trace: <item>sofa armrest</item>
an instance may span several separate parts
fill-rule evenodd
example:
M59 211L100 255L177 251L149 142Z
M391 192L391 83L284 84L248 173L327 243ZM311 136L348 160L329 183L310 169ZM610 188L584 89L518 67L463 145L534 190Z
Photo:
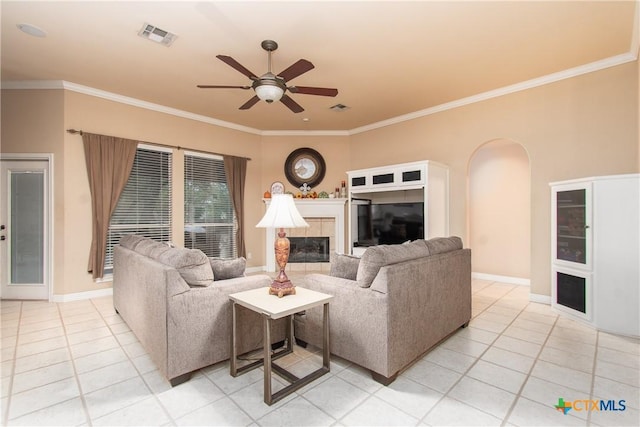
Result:
M264 287L269 287L273 281L268 275L262 274L257 275L243 276L241 277L216 281L210 286L218 291L217 292L226 297L230 294L254 289Z
M389 270L388 266L381 267L373 281L369 290L385 294L389 294Z
M169 354L168 363L169 377L175 377L213 363L229 358L232 324L232 303L227 295L237 292L269 286L272 280L266 275L255 275L217 281L206 287L192 287L190 291L173 296L167 300L167 330ZM239 340L239 354L261 347L262 341L262 321L260 315L240 306L237 323ZM284 339L284 322L276 322L271 339L276 342Z
M325 274L313 273L305 276L299 283L301 287L308 287L313 290L320 292L335 294L336 292L341 293L345 292L345 295L352 295L361 290L367 290L359 286L355 280L353 280L330 276Z
M299 285L315 291L333 295L334 299L329 303L330 319L330 344L332 353L362 366L384 373L384 368L387 364L385 346L389 338L387 321L388 313L388 295L372 291L368 288L361 288L356 281L319 274L310 274L305 277L304 282ZM305 316L297 316L295 323L295 337L320 348L323 342L322 327L322 315L323 311L321 307L314 307L305 311Z
M378 275L386 275L385 285L388 299L389 351L389 362L388 369L390 373L396 372L471 319L471 265L469 248L455 251L433 255L423 258L382 267Z

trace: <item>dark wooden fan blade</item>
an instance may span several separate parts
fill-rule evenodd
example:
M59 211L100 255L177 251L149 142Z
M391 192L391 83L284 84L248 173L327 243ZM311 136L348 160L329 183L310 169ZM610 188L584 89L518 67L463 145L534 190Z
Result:
M240 86L220 85L197 85L198 88L227 88L238 89L242 89L246 90L251 88L251 86Z
M300 60L293 64L289 67L278 74L282 78L286 81L289 81L309 71L315 67L310 61L304 59L300 59Z
M302 107L291 98L287 95L285 93L280 100L280 101L288 107L292 112L297 113L304 111L304 108Z
M253 80L257 80L258 78L256 75L236 61L236 60L229 56L221 55L217 55L216 57L224 62L241 73Z
M292 86L288 87L289 91L293 93L305 94L325 96L334 97L338 95L338 90L334 88L307 87L305 86Z
M241 110L246 110L250 108L254 105L260 100L257 95L253 97L239 108Z

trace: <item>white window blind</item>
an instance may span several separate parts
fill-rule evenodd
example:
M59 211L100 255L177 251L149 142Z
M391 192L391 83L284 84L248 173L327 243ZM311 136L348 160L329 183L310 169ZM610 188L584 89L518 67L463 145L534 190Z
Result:
M196 248L202 250L207 256L214 257L232 258L237 256L236 238L237 223L227 184L223 157L191 153L185 153L184 182L184 198L185 214L184 245L188 248Z
M122 236L128 234L139 234L163 242L171 241L171 166L172 156L170 151L139 147L136 152L134 163L129 179L119 199L116 209L111 218L107 238L107 244L105 262L105 273L111 273L113 266L113 246L117 244Z

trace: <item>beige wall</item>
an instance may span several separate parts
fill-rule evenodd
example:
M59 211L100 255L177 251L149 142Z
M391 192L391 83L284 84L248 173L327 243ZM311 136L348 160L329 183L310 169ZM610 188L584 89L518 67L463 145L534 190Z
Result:
M126 105L69 91L26 91L8 90L2 92L2 152L54 152L55 178L54 295L95 290L112 286L110 282L95 283L86 271L87 259L91 238L91 204L81 136L67 133L65 129L72 128L189 149L253 158L248 164L246 189L246 222L253 225L260 220L262 190L260 136ZM264 232L260 231L246 236L247 249L254 255L248 266L264 266ZM179 244L183 238L182 230L179 228L183 205L183 188L174 186L174 212L180 217L174 223L174 240ZM183 150L174 149L174 177L181 175Z
M466 236L466 197L467 165L474 151L484 142L500 138L510 139L521 144L529 152L531 172L531 293L550 296L550 195L549 182L580 177L638 172L638 63L634 62L435 114L384 128L354 135L351 139L351 168L359 168L424 159L442 162L450 166L450 190L451 234ZM394 150L388 149L391 142Z
M501 138L517 141L529 152L531 172L531 292L549 296L550 221L549 182L577 177L638 172L638 66L635 62L378 129L350 136L274 136L262 137L67 91L2 90L2 152L54 152L55 177L55 255L54 294L65 294L107 288L111 283L95 284L86 272L91 210L81 138L63 130L73 128L186 148L250 157L246 191L247 250L254 255L248 266L264 266L264 231L253 228L263 213L262 195L276 179L282 181L288 189L292 189L284 176L284 162L290 151L305 146L319 150L327 164L327 175L317 190L330 190L346 177L344 171L425 159L446 163L450 168L450 190L451 234L467 237L467 172L472 154L485 142ZM179 215L183 203L179 188L173 207ZM179 160L183 153L173 150ZM503 271L494 274L508 275Z
M345 136L340 137L324 136L263 136L262 141L262 183L266 192L274 181L281 181L285 186L285 190L295 193L300 191L285 179L284 166L286 159L291 152L299 148L307 147L318 151L324 159L326 164L326 173L323 181L311 191L325 191L330 192L340 185L341 180L347 180L346 170L349 170L349 137Z
M55 90L32 91L28 90L14 90L10 91L2 91L1 120L2 124L0 149L2 153L53 153L53 190L54 194L53 205L53 229L54 233L53 250L53 283L60 284L64 283L64 267L65 263L64 242L64 225L63 218L66 207L64 201L65 188L64 183L64 173L65 167L63 137L64 97L63 91ZM82 264L86 266L87 260Z
M467 241L473 253L473 272L480 273L529 279L530 275L530 175L528 155L522 146L514 142L506 140L495 140L482 145L473 155L469 163L468 182L468 211L469 225Z
M284 166L286 159L291 152L299 148L307 147L318 151L322 156L326 165L326 171L324 179L311 191L319 192L324 191L331 192L340 186L342 180L347 181L346 172L349 168L350 137L346 136L262 136L262 184L265 191L270 189L271 184L275 181L281 181L285 187L285 191L290 191L295 194L299 192L286 178L284 171ZM347 237L348 231L345 225L345 246L348 241ZM347 248L338 248L338 252L344 252ZM345 218L346 216L346 204L345 206Z

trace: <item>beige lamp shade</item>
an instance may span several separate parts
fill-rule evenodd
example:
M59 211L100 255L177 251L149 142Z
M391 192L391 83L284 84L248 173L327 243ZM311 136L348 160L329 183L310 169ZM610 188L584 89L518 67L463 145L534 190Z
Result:
M295 205L292 194L276 194L272 196L270 204L264 216L256 226L260 228L290 228L309 227L309 225L300 214Z

